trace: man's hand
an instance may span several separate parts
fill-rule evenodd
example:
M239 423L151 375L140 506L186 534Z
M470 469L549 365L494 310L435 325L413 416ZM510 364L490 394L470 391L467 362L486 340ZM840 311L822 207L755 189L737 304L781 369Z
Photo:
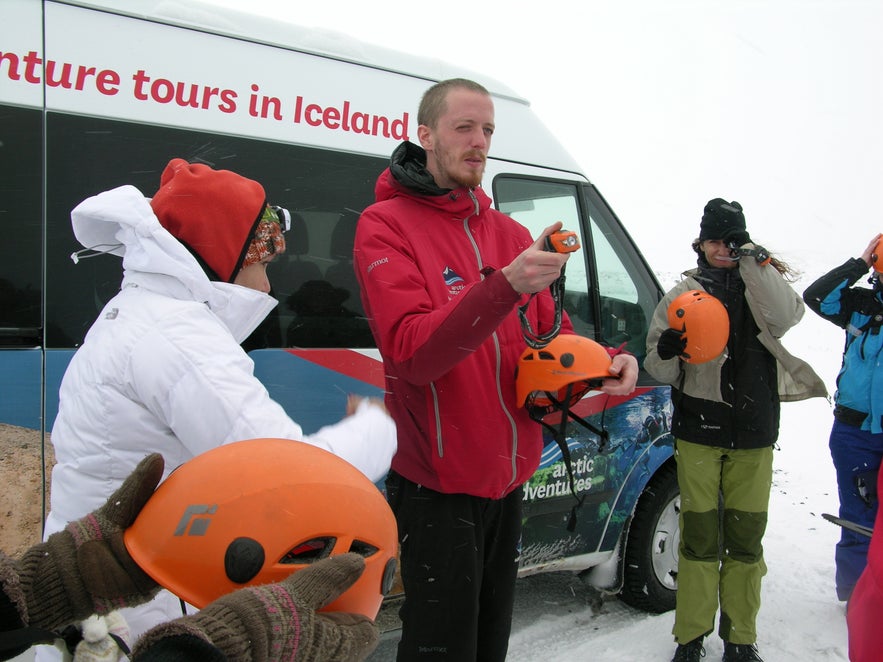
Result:
M630 354L621 353L614 356L608 371L617 377L607 378L603 380L603 384L600 390L609 395L627 395L633 392L635 388L639 372L638 364L636 358Z
M508 265L502 268L502 272L512 287L516 292L530 294L541 291L549 286L560 276L561 270L571 253L558 253L545 250L545 242L548 235L559 230L564 226L561 222L557 222L545 229L539 238L528 248L520 254Z

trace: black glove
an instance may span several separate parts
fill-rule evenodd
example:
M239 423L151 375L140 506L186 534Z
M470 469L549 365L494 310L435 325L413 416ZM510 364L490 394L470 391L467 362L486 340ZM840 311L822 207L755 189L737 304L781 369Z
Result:
M683 332L672 328L668 328L661 333L657 343L657 354L661 359L666 360L683 355L685 351L687 342L686 336L682 336Z
M229 660L288 660L292 662L313 662L324 660L339 662L360 662L375 648L379 640L379 630L367 617L357 614L317 611L334 600L358 580L365 568L365 560L357 554L348 553L321 560L277 583L239 589L216 600L196 614L179 618L157 626L143 635L133 651L133 659L170 659L159 654L169 652L182 644L182 640L202 640L223 652Z
M740 247L745 244L751 242L750 236L746 230L734 229L725 233L722 239L726 245L730 247L731 249Z
M149 601L159 589L158 585L135 564L124 545L123 532L133 521L155 489L162 476L164 464L162 456L155 453L146 457L101 508L70 524L63 530L51 535L47 540L28 549L18 561L0 554L0 587L16 607L25 625L51 630L82 620L93 614L104 614L124 606L134 606Z

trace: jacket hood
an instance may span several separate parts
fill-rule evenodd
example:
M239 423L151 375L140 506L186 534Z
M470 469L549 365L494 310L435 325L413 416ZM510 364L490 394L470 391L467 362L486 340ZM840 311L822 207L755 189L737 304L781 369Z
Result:
M71 213L73 231L78 241L87 249L122 256L124 272L123 286L138 285L176 298L204 302L220 318L239 342L245 339L278 303L275 299L261 292L237 285L210 281L193 255L170 233L158 221L146 197L133 186L126 185L99 194L82 201Z
M375 200L379 202L401 196L417 199L422 204L442 210L456 218L479 214L491 206L491 200L481 187L471 188L444 189L437 186L432 176L426 168L426 152L420 147L407 141L400 144L393 153L390 166L379 176L375 186Z
M438 187L432 175L426 168L427 159L425 149L408 141L404 141L394 151L391 157L389 170L395 180L404 186L422 195L443 195L452 190Z

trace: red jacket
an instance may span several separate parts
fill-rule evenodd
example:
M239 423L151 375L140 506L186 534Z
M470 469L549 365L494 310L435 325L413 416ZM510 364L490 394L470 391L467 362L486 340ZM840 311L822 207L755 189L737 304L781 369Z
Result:
M518 360L526 347L516 309L529 298L514 291L500 270L534 242L528 230L506 215L490 208L490 198L480 189L438 190L421 161L421 150L406 142L394 153L392 166L381 174L375 187L376 202L364 211L357 226L354 257L363 303L385 365L387 393L385 402L397 426L398 448L391 469L414 482L443 493L464 493L480 497L501 498L528 480L538 465L542 447L541 428L515 400L515 374ZM547 289L532 300L528 315L536 332L549 329L554 308ZM565 331L573 332L565 315Z
M883 508L878 508L867 558L867 564L856 585L847 604L848 650L850 662L877 662L883 655L883 630L880 626L881 614L883 614L883 536ZM878 473L877 491L878 497L883 495L883 470Z

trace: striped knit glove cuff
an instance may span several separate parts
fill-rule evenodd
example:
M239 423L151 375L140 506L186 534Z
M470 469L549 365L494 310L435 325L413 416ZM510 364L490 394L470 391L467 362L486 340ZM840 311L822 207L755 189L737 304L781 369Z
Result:
M326 559L292 575L281 583L241 589L216 600L197 614L157 626L142 637L133 652L135 658L168 637L185 635L198 636L210 642L232 660L263 662L278 660L297 662L332 660L339 662L360 662L377 646L378 631L372 622L364 616L344 613L316 613L317 609L329 604L354 583L364 570L364 560L356 554L345 554Z

